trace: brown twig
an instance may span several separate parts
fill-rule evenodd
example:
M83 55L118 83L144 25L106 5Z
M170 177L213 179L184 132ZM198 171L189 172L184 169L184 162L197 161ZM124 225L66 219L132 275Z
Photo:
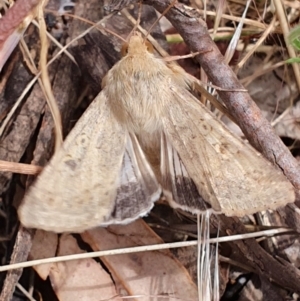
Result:
M2 160L0 160L0 171L3 172L8 172L24 174L36 175L37 174L42 170L42 167L34 165L18 163L14 162L10 162Z

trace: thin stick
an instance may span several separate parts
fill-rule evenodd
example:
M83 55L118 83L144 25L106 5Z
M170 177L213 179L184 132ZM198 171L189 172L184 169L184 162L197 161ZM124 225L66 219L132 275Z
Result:
M167 249L174 248L193 246L198 245L199 242L197 241L180 242L164 244L159 244L119 249L100 251L88 253L60 256L51 258L41 259L18 263L8 265L0 266L0 272L16 269L35 266L42 264L76 260L90 258L114 255L126 254L130 253L150 251ZM272 236L276 234L284 234L291 233L291 230L287 228L280 228L276 229L261 231L259 232L236 235L221 237L210 239L206 242L211 243L216 243L247 239L248 238L258 237L263 236Z
M21 163L11 162L0 160L0 171L3 172L9 172L21 174L34 175L40 173L43 168L40 166L33 165Z

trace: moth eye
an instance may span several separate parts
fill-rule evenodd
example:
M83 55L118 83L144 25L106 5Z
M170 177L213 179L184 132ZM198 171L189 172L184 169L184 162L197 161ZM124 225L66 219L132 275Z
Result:
M124 43L122 46L121 51L122 57L126 56L128 53L128 43Z
M146 41L145 44L147 48L147 51L151 53L155 52L154 51L153 45L148 41Z

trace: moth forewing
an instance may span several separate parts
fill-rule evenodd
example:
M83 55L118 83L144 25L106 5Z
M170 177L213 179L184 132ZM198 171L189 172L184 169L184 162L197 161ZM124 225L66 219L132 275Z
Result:
M113 117L107 105L108 98L103 90L96 98L67 137L61 149L55 154L34 183L28 190L18 211L21 223L28 228L37 228L57 232L80 232L99 225L109 217L114 207L114 200L116 196L120 170L125 150L126 131Z
M294 188L284 175L265 159L247 143L238 138L232 133L203 105L199 102L186 90L173 84L170 88L170 102L166 104L162 119L164 131L170 142L178 153L187 170L197 187L199 192L208 203L216 210L230 216L241 216L254 213L262 210L275 209L294 201L295 197Z

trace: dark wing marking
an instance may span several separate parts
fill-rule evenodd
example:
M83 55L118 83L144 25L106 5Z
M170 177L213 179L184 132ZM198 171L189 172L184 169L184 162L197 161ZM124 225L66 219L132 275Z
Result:
M117 195L113 212L107 221L107 224L114 223L127 223L147 214L151 209L155 201L159 199L161 193L161 189L151 168L135 136L136 135L128 135L125 154L123 160L122 168L120 176L120 182L117 191Z
M207 210L211 208L211 206L203 200L204 199L200 196L196 186L191 178L188 173L184 165L177 152L171 145L163 133L162 137L161 148L161 166L162 180L163 192L171 206L175 208L180 208L187 211L194 213L199 213Z

